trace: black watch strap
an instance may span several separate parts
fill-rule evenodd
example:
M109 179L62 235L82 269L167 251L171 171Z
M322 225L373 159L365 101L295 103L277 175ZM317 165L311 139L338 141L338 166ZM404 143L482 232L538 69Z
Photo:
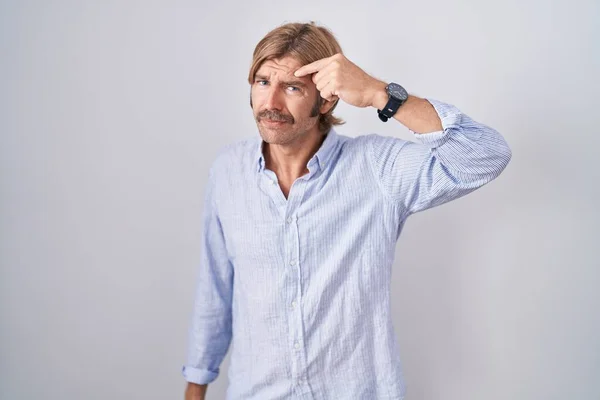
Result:
M383 122L387 122L388 119L392 118L395 113L396 113L398 109L404 102L391 96L390 96L388 101L386 105L383 110L378 110L378 116Z

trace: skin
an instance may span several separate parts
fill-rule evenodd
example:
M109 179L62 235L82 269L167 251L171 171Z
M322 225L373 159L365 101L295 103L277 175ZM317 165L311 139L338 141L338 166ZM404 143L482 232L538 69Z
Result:
M330 57L324 58L302 67L295 72L295 76L302 77L312 73L311 79L324 99L333 99L337 98L351 105L358 107L373 107L381 110L386 104L388 100L386 89L387 83L371 76L341 54L337 54ZM410 94L407 100L392 117L415 133L424 134L443 130L441 121L436 111L429 101Z
M297 77L293 75L302 65L292 57L264 61L258 70L251 88L251 102L255 119L261 136L264 142L263 153L265 157L266 167L276 173L283 194L287 197L294 181L309 172L306 166L309 160L322 144L324 137L318 128L318 116L328 111L333 105L334 101L319 100L320 94L309 76Z

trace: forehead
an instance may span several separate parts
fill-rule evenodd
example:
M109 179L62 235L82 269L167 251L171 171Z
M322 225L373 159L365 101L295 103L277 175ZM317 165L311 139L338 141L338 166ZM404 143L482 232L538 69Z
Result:
M275 76L298 79L293 75L296 70L302 66L295 58L288 56L278 59L273 59L267 60L261 64L260 68L257 70L256 74L259 75Z

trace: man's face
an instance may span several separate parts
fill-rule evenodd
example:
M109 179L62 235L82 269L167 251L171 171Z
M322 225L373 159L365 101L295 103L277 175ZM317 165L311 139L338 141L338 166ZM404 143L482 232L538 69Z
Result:
M318 118L321 112L325 112L329 109L328 102L321 98L310 76L298 78L294 76L294 72L303 65L291 57L282 57L284 58L265 61L258 70L251 88L251 103L255 119L262 138L268 143L281 145L291 143L309 133L318 133Z

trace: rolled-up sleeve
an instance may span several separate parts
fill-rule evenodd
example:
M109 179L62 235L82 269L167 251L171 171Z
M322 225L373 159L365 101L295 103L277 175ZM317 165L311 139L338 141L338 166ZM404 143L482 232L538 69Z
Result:
M427 99L433 106L441 120L443 130L424 134L411 132L415 140L411 141L375 134L369 134L370 154L374 172L384 194L402 207L404 217L442 204L465 195L498 177L510 161L512 153L504 138L493 128L475 121L454 106L432 99Z
M206 188L202 224L201 258L200 258L193 311L190 325L187 361L181 371L187 381L199 384L206 384L215 380L219 373L219 368L228 350L231 340L232 327L231 306L233 282L233 269L226 250L224 235L217 211L215 193L214 164L210 170L208 183Z

